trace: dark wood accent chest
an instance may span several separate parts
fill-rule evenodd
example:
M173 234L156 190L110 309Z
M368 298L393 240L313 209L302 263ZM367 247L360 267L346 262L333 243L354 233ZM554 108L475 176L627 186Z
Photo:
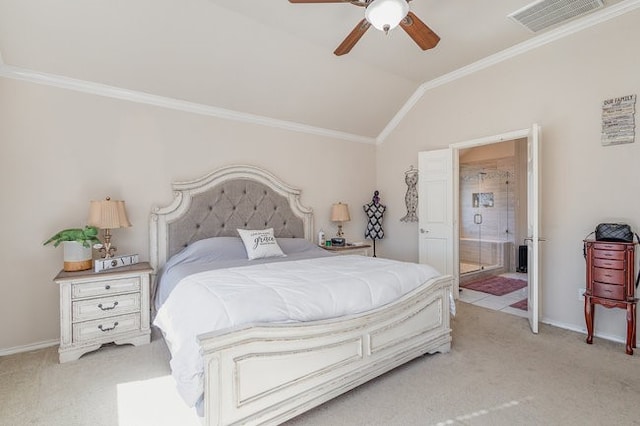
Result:
M610 308L620 308L626 310L627 329L626 344L626 353L631 355L636 345L636 309L638 299L635 298L634 277L634 265L635 243L611 242L585 240L586 254L586 268L585 317L587 329L587 343L591 344L593 340L594 322L594 308L595 304Z

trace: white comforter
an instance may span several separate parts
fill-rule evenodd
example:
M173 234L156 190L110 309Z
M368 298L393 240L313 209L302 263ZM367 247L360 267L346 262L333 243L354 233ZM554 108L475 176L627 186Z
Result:
M203 392L203 366L197 336L203 333L245 324L263 322L301 322L332 318L367 311L391 302L440 274L430 266L361 256L332 256L321 258L258 265L201 272L182 279L159 310L154 322L163 332L172 354L171 367L181 395L190 406L194 406Z

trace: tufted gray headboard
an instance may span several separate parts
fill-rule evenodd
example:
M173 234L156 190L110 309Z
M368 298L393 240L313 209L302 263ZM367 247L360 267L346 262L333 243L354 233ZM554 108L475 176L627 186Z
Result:
M276 237L312 238L312 210L300 205L300 190L287 185L270 173L253 166L228 166L193 181L173 183L174 199L170 205L162 208L155 208L151 215L150 226L150 264L156 271L163 266L167 259L194 241L215 236L238 236L236 228L253 229L273 228Z

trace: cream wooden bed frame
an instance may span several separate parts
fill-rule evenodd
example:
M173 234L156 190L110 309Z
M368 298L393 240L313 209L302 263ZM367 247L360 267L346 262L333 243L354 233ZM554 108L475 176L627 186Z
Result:
M256 324L199 336L205 367L205 425L279 424L423 354L449 351L451 341L450 318L450 294L453 282L449 275L429 281L399 300L375 310L345 318L294 324ZM156 271L166 263L169 245L167 227L188 210L193 196L207 191L224 182L234 179L247 179L261 182L288 199L292 211L304 221L305 238L312 240L312 212L300 204L300 191L284 183L268 172L252 166L229 166L194 181L173 184L175 199L168 207L154 209L150 223L150 262Z

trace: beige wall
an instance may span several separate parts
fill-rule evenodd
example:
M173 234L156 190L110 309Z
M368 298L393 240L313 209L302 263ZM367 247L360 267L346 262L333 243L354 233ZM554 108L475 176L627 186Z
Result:
M527 128L535 121L542 125L542 187L542 235L548 239L542 246L542 320L576 329L584 329L583 303L578 300L577 289L584 286L584 260L582 254L582 239L601 221L624 221L640 231L640 173L637 165L640 157L640 134L633 144L605 147L600 144L601 118L601 102L607 98L640 93L640 57L637 53L637 42L640 38L640 11L635 11L608 22L588 29L443 86L428 91L389 138L377 149L377 188L388 208L385 223L386 238L379 245L381 256L417 261L417 223L409 224L398 222L404 213L404 172L410 164L417 164L418 152L446 147L450 144ZM622 339L625 332L625 316L623 311L597 308L596 333Z
M542 233L548 240L543 246L542 303L544 320L575 329L584 329L582 303L577 300L577 288L585 286L581 240L601 221L621 221L640 229L640 186L637 165L640 154L640 143L610 147L599 145L602 99L640 92L640 63L636 43L640 36L640 11L636 11L427 92L389 138L378 147L201 116L0 78L0 180L2 235L0 301L0 351L57 339L59 332L57 289L51 281L62 265L62 250L42 246L42 242L58 229L84 225L89 200L110 196L126 200L133 228L115 231L114 240L121 253L138 253L142 259L148 258L148 215L152 206L171 201L170 181L195 178L222 165L248 163L268 169L287 182L303 189L303 202L316 212L316 229L334 230L328 219L330 204L339 200L351 204L352 221L344 225L347 237L360 241L366 219L359 206L371 200L372 189L379 189L387 210L384 223L386 238L378 243L379 255L417 261L417 224L398 221L406 213L404 171L417 163L418 151L443 148L453 143L529 127L535 121L543 127L542 156ZM622 339L624 315L621 310L597 310L596 332Z
M367 219L360 206L370 200L375 180L375 146L185 113L13 80L0 78L0 179L2 238L0 300L0 351L57 339L59 335L58 290L51 280L62 266L62 248L42 247L45 240L60 229L85 225L90 200L108 196L125 200L133 228L114 231L114 241L121 254L138 253L143 260L148 259L148 215L153 205L166 205L172 200L170 182L196 178L223 165L236 164L253 164L269 170L288 183L303 189L302 202L314 210L317 230L321 226L330 235L336 227L328 220L331 203L340 201L351 204L352 221L345 224L346 237L361 241Z

